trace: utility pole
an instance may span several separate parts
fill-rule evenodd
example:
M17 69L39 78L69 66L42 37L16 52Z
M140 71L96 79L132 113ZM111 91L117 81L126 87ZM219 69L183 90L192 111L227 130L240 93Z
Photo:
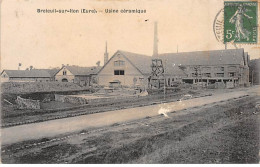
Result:
M165 57L164 64L164 99L165 101L166 91L166 59Z
M196 66L194 67L195 71L195 78L196 76L195 83L199 82L198 81L198 67Z
M254 85L253 80L253 76L254 70L252 70L251 75L252 79L251 77L252 87Z

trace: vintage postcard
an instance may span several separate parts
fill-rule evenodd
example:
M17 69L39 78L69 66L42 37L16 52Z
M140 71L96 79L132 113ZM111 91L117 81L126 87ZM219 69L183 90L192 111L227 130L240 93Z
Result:
M1 48L1 104L1 163L6 164L260 164L260 73L259 14L260 2L256 0L134 0L1 0L0 26Z

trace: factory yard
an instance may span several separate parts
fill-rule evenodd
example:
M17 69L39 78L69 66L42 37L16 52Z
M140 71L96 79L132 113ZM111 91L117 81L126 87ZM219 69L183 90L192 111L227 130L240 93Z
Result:
M206 96L211 95L211 92L203 92L195 90L182 90L184 91L172 92L168 93L164 96L163 94L154 94L142 97L137 95L133 96L125 95L127 96L121 96L111 95L108 97L102 98L95 95L90 94L68 95L74 97L85 97L89 99L87 100L92 100L92 98L98 99L100 101L94 101L88 104L75 104L64 102L57 101L53 100L45 102L40 102L41 106L41 109L34 110L30 109L16 109L15 105L11 105L4 103L2 106L2 121L1 123L2 127L7 127L20 125L25 124L45 121L77 116L90 114L104 112L127 108L131 108L161 103L162 101L167 102L177 101L179 99L183 98L183 95L188 94L192 95L193 97ZM30 98L39 98L40 94L31 95L30 94L25 97ZM13 94L11 100L15 103L13 99L17 98ZM30 96L32 97L26 97Z
M164 102L173 102L182 99L186 98L186 99L206 96L210 96L213 94L219 94L227 92L231 92L241 90L245 90L245 88L241 88L239 89L205 89L201 90L187 89L183 89L176 91L168 91L164 97L162 92L158 94L157 92L150 94L146 96L134 95L117 95L123 92L113 93L109 93L106 98L102 95L90 93L90 91L85 91L71 92L67 92L66 96L73 97L86 98L89 100L87 104L74 104L66 102L56 101L54 98L54 93L50 92L29 93L25 94L9 94L8 92L2 96L2 114L1 127L8 127L39 122L41 122L58 119L78 116L104 112L111 111L128 108L132 108L157 104ZM17 96L21 96L27 99L39 100L41 109L17 109L16 100ZM3 101L7 99L15 105L11 105L5 101ZM78 93L83 92L83 95ZM46 102L45 99L50 99Z
M260 132L259 91L259 87L254 87L241 90L234 89L233 91L225 93L222 92L216 93L211 96L197 98L156 105L153 105L129 109L134 112L142 112L141 116L132 117L127 115L120 120L120 114L125 113L121 110L113 111L76 117L11 127L2 129L2 163L259 163L259 157L260 143L259 136ZM34 136L30 133L39 133L38 137L31 137L22 139L23 136ZM98 118L98 114L109 115L110 112L112 117L107 117ZM20 133L25 133L20 140L16 140ZM70 129L66 128L67 126L65 122L70 125ZM35 131L31 131L29 127L34 128ZM114 115L118 113L118 120ZM94 119L89 121L88 117ZM37 132L38 127L42 129ZM185 104L177 106L175 104ZM100 121L95 123L95 119ZM175 110L170 107L174 106ZM26 135L26 128L28 132ZM24 131L18 132L23 129Z

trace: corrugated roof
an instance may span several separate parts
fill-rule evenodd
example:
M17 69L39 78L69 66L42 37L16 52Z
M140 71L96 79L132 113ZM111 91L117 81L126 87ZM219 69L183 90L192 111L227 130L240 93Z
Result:
M52 76L45 70L39 69L33 69L31 70L4 70L7 74L9 77L22 78L48 78Z
M72 74L77 75L91 75L99 73L97 72L102 68L100 67L95 66L91 67L82 67L74 65L72 66L66 66L66 67Z

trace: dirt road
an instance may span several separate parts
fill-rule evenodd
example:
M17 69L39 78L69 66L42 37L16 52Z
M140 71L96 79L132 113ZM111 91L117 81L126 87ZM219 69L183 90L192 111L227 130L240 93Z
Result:
M110 125L116 123L122 122L144 118L148 116L153 116L157 115L161 112L165 112L182 110L188 108L200 106L216 102L223 101L241 96L248 95L247 91L240 91L234 92L226 93L205 97L175 102L164 104L155 105L135 108L119 110L114 111L95 114L62 119L43 122L31 124L24 125L1 129L2 141L2 145L10 144L27 140L39 139L45 137L51 137L62 134L72 132L79 131L88 128L105 126Z

